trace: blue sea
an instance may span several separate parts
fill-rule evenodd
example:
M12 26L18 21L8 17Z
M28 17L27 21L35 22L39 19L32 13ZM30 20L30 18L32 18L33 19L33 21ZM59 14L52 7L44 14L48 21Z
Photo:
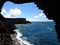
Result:
M56 31L54 25L55 27L55 23L53 22L33 22L30 24L16 24L16 26L19 30L19 32L23 35L19 38L21 38L26 41L31 43L31 45L33 44L34 45L60 45L58 41ZM27 44L26 43L26 45L27 45ZM28 43L28 45L29 45L29 44Z

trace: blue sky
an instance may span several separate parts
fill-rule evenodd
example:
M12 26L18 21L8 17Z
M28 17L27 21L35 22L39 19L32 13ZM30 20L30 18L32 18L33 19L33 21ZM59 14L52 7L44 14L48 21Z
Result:
M45 13L44 15L43 10L37 9L39 8L35 5L36 4L32 2L30 3L19 4L15 4L11 2L6 2L3 7L2 10L1 14L5 17L8 18L26 18L26 20L33 21L54 21L52 20L48 20L50 19L46 18Z

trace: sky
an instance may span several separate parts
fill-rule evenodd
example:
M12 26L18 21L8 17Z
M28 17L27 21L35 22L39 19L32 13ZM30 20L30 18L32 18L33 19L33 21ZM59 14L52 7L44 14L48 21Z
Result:
M42 21L40 22L45 21L52 21L54 20L49 20L45 15L43 12L43 10L39 9L36 5L36 4L32 2L28 3L20 4L15 4L11 2L7 2L9 1L5 2L5 4L3 6L1 14L6 18L26 18L26 20L31 21Z

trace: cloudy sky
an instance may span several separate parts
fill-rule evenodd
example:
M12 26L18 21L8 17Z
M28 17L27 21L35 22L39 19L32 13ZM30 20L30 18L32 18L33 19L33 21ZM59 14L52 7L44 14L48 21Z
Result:
M5 17L8 18L26 18L26 20L33 21L54 21L52 20L48 20L50 19L46 18L45 13L44 15L43 10L37 9L39 8L35 5L36 4L32 2L30 3L19 4L15 4L11 2L6 2L3 7L2 10L1 14Z

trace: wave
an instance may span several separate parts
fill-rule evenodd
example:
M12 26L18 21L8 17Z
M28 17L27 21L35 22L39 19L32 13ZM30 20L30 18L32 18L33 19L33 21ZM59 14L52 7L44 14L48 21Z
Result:
M12 36L12 40L15 42L15 45L35 45L28 41L26 39L27 39L27 37L23 37L24 39L22 39L22 37L23 35L21 34L21 32L19 31L20 29L16 29L14 30L17 33ZM25 39L25 40L24 40Z

